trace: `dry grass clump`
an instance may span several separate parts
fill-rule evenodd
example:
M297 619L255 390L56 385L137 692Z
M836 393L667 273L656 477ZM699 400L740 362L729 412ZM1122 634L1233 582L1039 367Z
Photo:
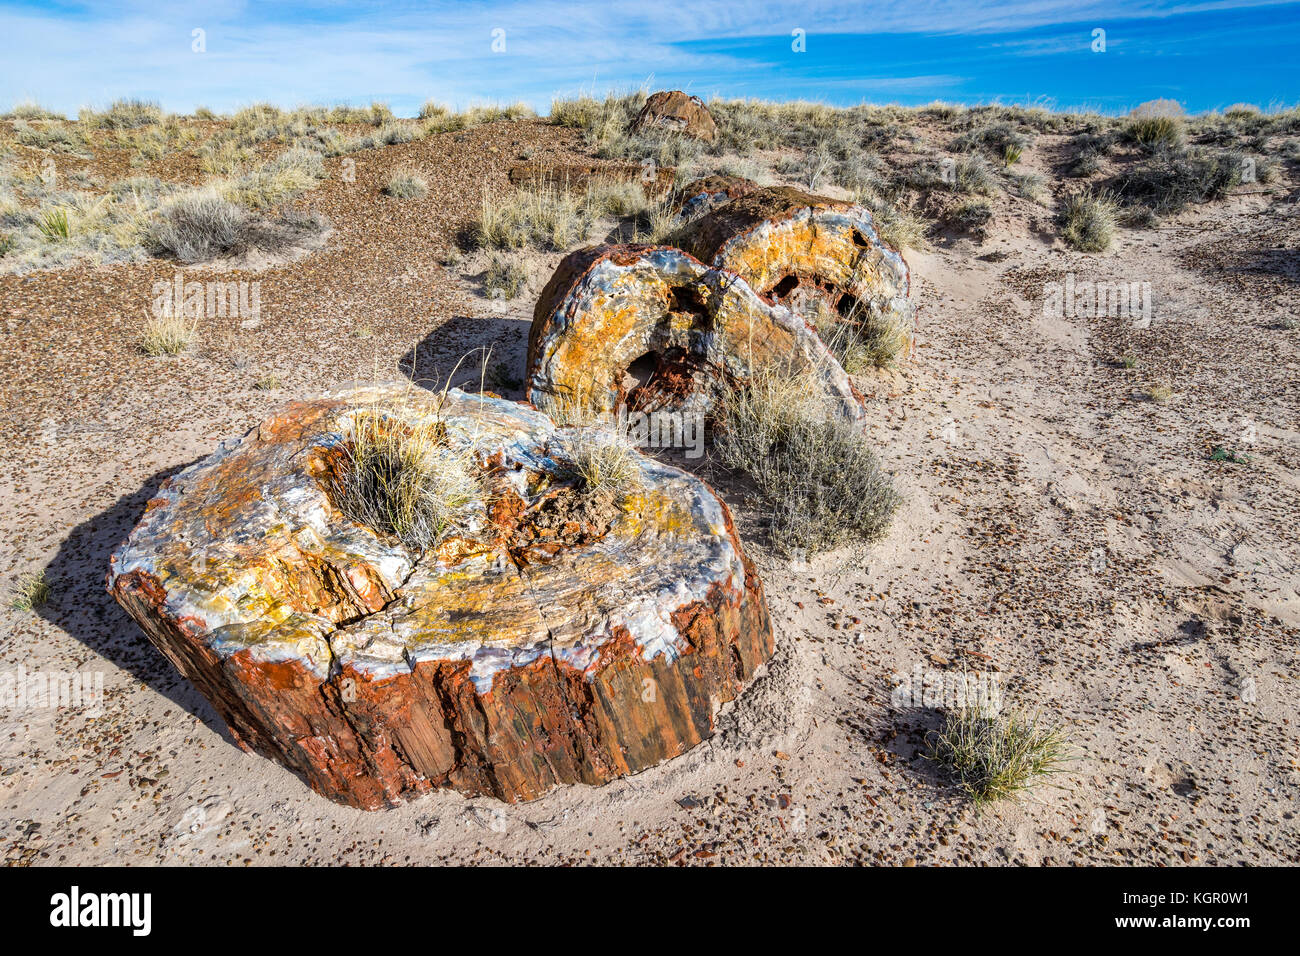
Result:
M518 263L495 254L489 261L483 277L483 292L490 298L515 299L527 284L528 274L526 269Z
M973 155L960 157L952 167L950 186L955 190L963 193L990 196L997 191L997 178L995 172L981 156Z
M9 603L11 608L21 611L35 610L45 605L51 596L52 590L44 571L28 573L20 577L9 591Z
M1185 141L1186 131L1182 106L1175 101L1165 99L1150 101L1141 105L1132 111L1124 130L1124 136L1150 152L1180 147Z
M1112 244L1117 226L1117 207L1113 197L1105 193L1095 196L1081 193L1070 196L1059 216L1064 241L1073 248L1085 252L1106 252Z
M165 314L149 318L142 330L138 342L141 352L150 357L179 354L191 346L198 336L195 324L183 316L175 314Z
M394 171L390 176L383 190L386 194L395 198L407 199L412 198L421 198L427 195L428 189L426 180L415 171L407 168L402 168Z
M11 120L65 120L66 116L45 109L32 99L15 104L9 112L0 115L0 119Z
M354 415L344 442L345 460L333 488L336 506L348 517L381 533L395 537L414 552L432 548L453 532L467 529L466 507L484 495L483 480L470 446L458 447L449 442L446 426L441 420L408 424L402 408L375 407Z
M929 225L923 218L907 210L901 210L889 203L882 200L872 201L864 196L873 215L873 220L880 238L890 245L900 250L911 249L925 252L931 247L927 236Z
M519 190L502 195L484 192L478 219L472 229L470 238L474 245L487 248L508 249L522 249L530 245L559 251L588 236L594 218L593 211L585 196L578 195L553 185L546 185L535 189Z
M911 330L902 324L872 313L869 309L860 306L852 310L848 316L842 316L819 301L812 318L819 335L847 373L851 375L861 375L871 370L893 367L911 346Z
M716 447L724 465L747 472L765 499L767 525L773 545L786 555L807 554L833 550L850 543L860 545L882 538L901 500L856 426L840 419L832 411L811 374L765 366L756 370L748 382L726 389Z
M637 460L638 454L626 437L614 428L584 428L573 436L569 449L574 476L578 479L581 493L591 496L621 498L640 485L641 472Z
M228 198L249 209L260 210L271 208L315 187L325 176L323 157L316 151L302 147L293 147L234 181L226 191Z
M927 757L952 773L964 791L978 804L1014 796L1034 785L1042 777L1061 772L1071 756L1067 733L1059 725L1044 723L1037 718L1011 712L991 715L979 706L967 706L947 712L943 728L929 736Z
M164 122L164 113L158 103L136 99L117 99L103 113L88 109L79 111L78 122L87 128L123 130L155 125Z

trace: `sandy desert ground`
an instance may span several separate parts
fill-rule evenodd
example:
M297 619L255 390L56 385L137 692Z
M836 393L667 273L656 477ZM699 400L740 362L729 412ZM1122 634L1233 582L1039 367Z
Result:
M1000 187L981 233L933 225L929 251L907 250L920 317L915 352L895 369L861 378L871 414L869 438L906 500L887 538L858 558L833 555L794 565L766 548L742 489L714 463L693 463L726 495L765 583L778 649L765 674L719 716L718 734L682 758L601 788L574 786L521 806L442 792L384 812L337 807L274 763L239 750L208 703L180 677L103 590L108 560L162 480L252 426L276 405L353 379L444 376L468 349L492 346L493 390L519 399L532 304L561 253L526 252L530 286L512 301L483 295L481 254L449 255L458 233L475 216L483 184L504 190L511 162L593 161L580 131L525 117L356 152L354 182L329 158L326 179L301 199L331 222L323 247L290 262L250 263L221 277L261 281L259 321L204 319L198 343L179 356L145 357L135 343L154 285L183 269L166 258L0 274L0 579L44 571L53 591L44 608L0 608L0 672L103 672L103 714L47 707L0 710L0 854L8 864L572 863L733 864L1272 864L1300 862L1300 659L1300 330L1300 221L1292 160L1268 183L1119 234L1109 253L1072 252L1054 222L1071 135L1039 131L1018 165L1044 174L1049 195L1039 203ZM1067 771L1018 800L977 809L921 755L935 709L896 706L894 687L917 670L993 672L1005 703L1039 712L1069 728L1077 754ZM1078 282L1150 282L1149 319L1043 315L1046 289L1072 274ZM883 164L901 168L944 149L951 134L939 119L916 114L908 136L880 147ZM63 173L105 180L126 175L116 151L95 148L91 159L59 155ZM390 171L415 167L430 184L425 197L398 201L380 192ZM148 174L195 183L203 172L175 154L145 165ZM15 144L8 162L37 168L47 152ZM745 161L778 182L779 155L761 152Z

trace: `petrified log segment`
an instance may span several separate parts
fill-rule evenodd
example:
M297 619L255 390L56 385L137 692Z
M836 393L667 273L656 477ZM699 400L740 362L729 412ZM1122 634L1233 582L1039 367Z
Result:
M508 174L512 183L525 188L552 187L575 190L581 190L596 182L638 182L647 196L659 196L668 192L673 182L675 171L674 167L644 165L633 163L560 163L541 164L533 162L512 166Z
M540 295L530 332L528 367L529 401L559 415L611 412L626 404L631 410L709 412L721 384L747 380L755 368L766 366L811 372L838 414L857 421L864 413L845 372L805 321L784 307L766 304L738 276L706 266L679 249L664 246L614 245L581 249L567 256Z
M325 796L361 808L379 808L439 786L514 801L534 798L563 783L598 784L678 755L710 735L718 706L735 698L774 648L762 587L740 546L726 506L696 477L637 455L638 480L621 495L592 500L572 478L572 449L588 432L556 426L540 412L504 400L461 393L408 395L406 386L377 386L291 404L245 436L165 482L136 529L112 557L107 588L169 659L212 702L242 746L280 761ZM383 408L400 428L439 427L452 447L469 446L485 476L486 494L465 506L464 530L423 555L344 517L332 503L331 476L344 466L352 421Z
M810 319L814 308L823 307L832 315L856 316L859 321L894 324L909 329L914 325L914 306L908 297L910 285L908 268L901 255L878 236L869 210L851 203L811 195L789 187L761 187L732 200L684 226L672 240L700 260L743 277L766 301L785 304Z
M711 142L717 138L717 128L714 119L701 99L680 91L662 91L652 94L629 126L630 132L637 133L652 129L671 131Z
M753 181L737 176L716 174L701 178L693 181L676 192L674 204L684 222L698 218L715 208L728 202L749 194L759 188Z

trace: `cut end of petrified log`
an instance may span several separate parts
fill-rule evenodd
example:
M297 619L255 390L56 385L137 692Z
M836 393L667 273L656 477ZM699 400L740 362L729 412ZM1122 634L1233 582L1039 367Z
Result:
M321 794L350 805L377 809L440 786L512 801L532 799L563 783L599 784L680 754L711 734L717 708L736 697L773 650L761 584L741 549L726 507L700 479L630 451L635 473L617 490L594 499L575 475L580 446L603 438L589 429L561 428L525 405L450 390L446 399L405 386L377 386L292 404L246 435L164 483L140 523L112 558L107 588L181 672L212 702L242 746L282 762ZM332 497L331 470L358 417L380 411L405 428L440 427L440 440L469 453L482 475L484 494L464 504L455 531L423 554L342 515Z
M911 276L901 254L879 236L869 209L849 202L812 195L790 187L765 187L744 191L683 226L672 241L703 262L739 275L767 302L787 305L807 318L818 309L826 313L910 330L915 324L915 306L909 297Z
M681 249L665 246L614 245L577 250L564 260L540 296L529 339L529 399L560 419L615 412L620 408L648 412L666 411L711 414L724 385L745 382L758 367L778 368L793 374L808 373L813 386L822 390L833 414L858 421L864 413L847 375L805 320L783 307L766 303L737 275L705 265Z

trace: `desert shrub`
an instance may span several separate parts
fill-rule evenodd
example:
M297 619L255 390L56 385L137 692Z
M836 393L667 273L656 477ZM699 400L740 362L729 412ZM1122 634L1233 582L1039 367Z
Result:
M72 127L47 123L40 126L34 126L23 120L19 120L14 123L14 132L16 141L24 146L72 154L82 153L87 147L85 137L76 129Z
M226 191L230 199L250 209L262 210L286 201L307 190L314 188L325 175L324 162L320 153L301 147L293 147L240 177Z
M500 256L492 256L484 273L483 286L485 294L491 298L514 299L526 285L528 278L527 270L517 263Z
M51 587L47 580L45 571L26 574L20 577L10 589L8 595L10 608L21 611L29 611L38 609L47 603L51 595Z
M945 218L952 224L968 231L979 232L991 221L993 214L992 207L986 199L976 198L970 198L962 201L948 211Z
M1079 193L1069 197L1059 216L1059 222L1062 227L1062 237L1068 245L1082 252L1103 252L1109 249L1115 236L1117 207L1113 199L1108 194L1094 195Z
M184 193L168 201L161 209L159 219L151 233L156 245L184 262L198 262L240 249L247 240L249 216L246 210L211 188Z
M1170 100L1156 100L1144 103L1131 112L1129 119L1124 128L1124 136L1149 151L1177 148L1185 141L1186 133L1182 107L1177 102Z
M1010 148L1019 154L1030 145L1029 138L1018 130L1013 124L1006 122L997 122L989 124L977 126L958 136L952 143L952 150L959 152L969 152L982 151L999 158L1004 158Z
M1244 154L1232 150L1189 149L1163 153L1133 167L1118 178L1115 191L1124 202L1145 205L1159 215L1178 212L1190 204L1201 203L1221 198L1233 187L1241 183Z
M159 104L135 99L120 99L115 101L103 112L98 113L89 109L83 109L79 114L79 122L86 127L99 129L132 129L159 124L163 121L164 115Z
M942 729L928 736L927 757L944 768L955 777L960 787L978 804L1016 795L1034 785L1039 778L1063 771L1065 764L1071 757L1067 735L1062 727L1017 713L990 714L980 706L965 706L947 712Z
M17 241L10 233L4 232L0 232L0 259L9 254L17 246Z
M883 473L857 425L836 417L807 372L797 373L769 365L757 368L748 382L729 387L723 396L721 424L715 440L719 457L726 466L747 472L763 495L768 531L776 548L788 555L832 550L848 544L862 545L884 536L900 500L887 475Z
M451 110L447 107L433 100L429 100L422 104L418 115L421 120L429 120L441 118L451 115Z
M141 352L150 357L179 354L189 347L197 337L197 330L193 322L178 314L174 313L151 317L142 329L138 342Z
M67 118L63 115L47 110L34 101L25 101L14 105L10 111L0 116L0 118L10 120L63 120Z
M455 447L448 439L447 427L439 420L408 423L404 408L374 407L354 416L342 445L346 457L332 488L336 505L346 516L382 534L394 536L412 550L421 552L437 545L447 534L467 528L467 507L484 495L482 477L469 447Z
M1012 173L1009 177L1012 189L1016 194L1033 202L1041 204L1045 201L1048 193L1045 178L1040 174L1033 172Z
M397 198L420 198L426 195L428 191L427 181L412 169L403 168L394 171L390 176L383 190L388 195Z
M1094 152L1083 152L1078 155L1068 168L1067 173L1070 177L1081 178L1087 178L1099 172L1102 167L1100 156Z

